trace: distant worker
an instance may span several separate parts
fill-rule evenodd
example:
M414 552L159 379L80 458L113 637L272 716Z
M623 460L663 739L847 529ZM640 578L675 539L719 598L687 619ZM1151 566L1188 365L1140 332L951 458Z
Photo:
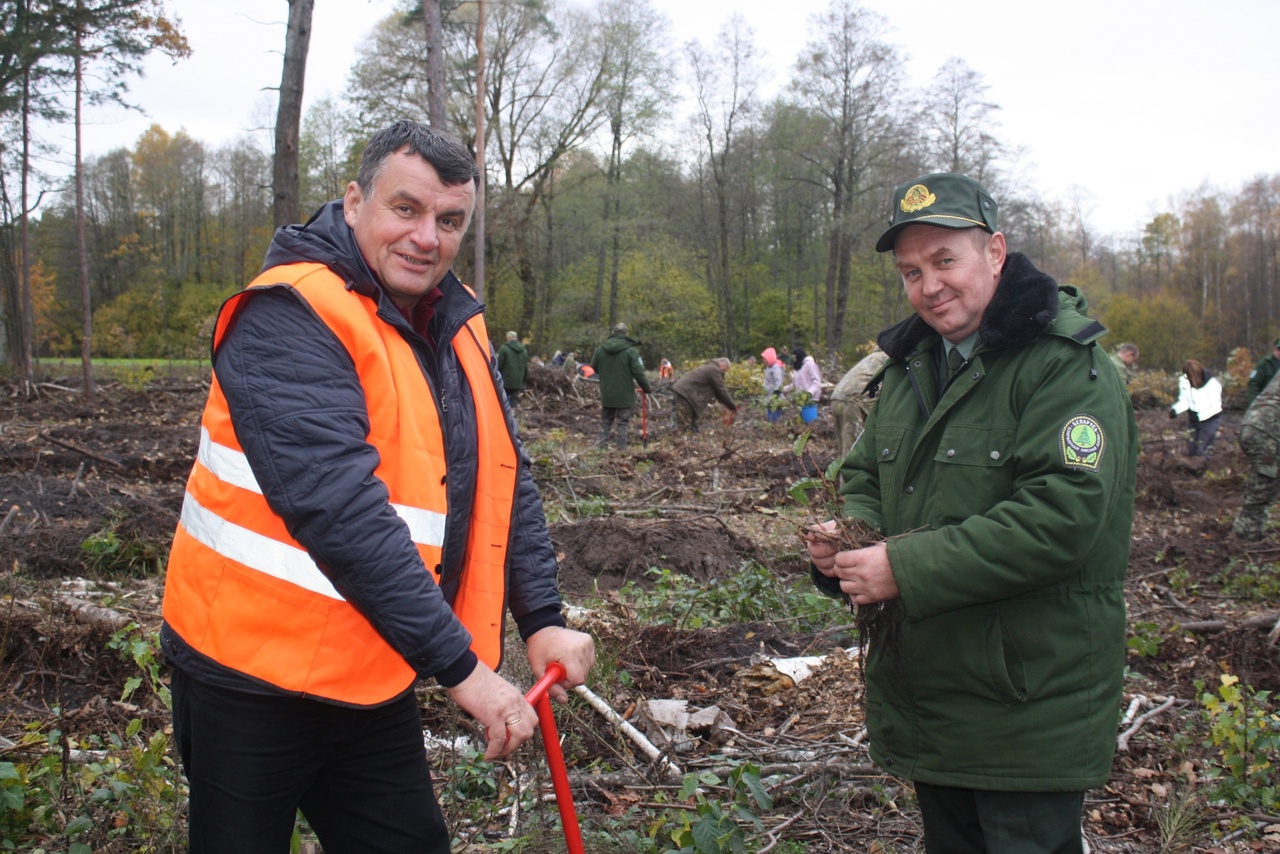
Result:
M497 364L508 399L513 406L517 405L526 382L529 357L528 349L518 338L517 331L507 331L505 342L497 350Z
M781 394L781 389L785 382L785 366L772 346L762 351L761 356L765 365L764 378L763 382L766 401L775 396Z
M1248 392L1247 403L1251 405L1254 400L1269 384L1271 380L1280 370L1280 337L1273 344L1272 353L1259 360L1255 365L1249 376L1247 388Z
M640 342L629 337L627 324L619 322L612 327L609 336L594 352L590 366L598 376L600 384L601 416L601 428L596 447L606 447L617 423L616 448L624 450L628 443L630 418L637 402L635 389L637 385L647 394L652 391L639 352Z
M1233 533L1242 540L1255 541L1261 539L1268 519L1268 509L1280 492L1280 470L1277 465L1280 455L1280 374L1277 374L1249 406L1242 420L1238 440L1249 464L1242 506L1233 526Z
M784 393L793 391L809 393L814 404L820 400L822 393L822 381L821 372L815 360L803 348L797 347L793 354L793 368L792 383L783 388Z
M550 362L551 366L558 368L563 366L566 356L564 352L560 350L556 350L552 357Z
M844 375L833 391L831 398L831 407L834 418L839 445L836 452L841 455L846 454L860 435L867 416L874 402L874 392L868 391L868 385L888 360L888 355L876 347L871 353L862 359Z
M1169 410L1169 419L1187 411L1190 424L1190 431L1186 454L1193 457L1211 455L1221 419L1222 403L1222 388L1218 379L1197 360L1191 359L1184 363L1182 375L1179 379L1179 397Z
M659 379L672 379L674 376L674 369L672 364L669 359L663 358L660 363L659 370Z
M576 350L565 353L561 365L563 372L573 379L576 379L579 375Z
M724 375L730 365L730 359L721 357L713 360L688 372L675 382L672 388L674 403L673 419L676 427L683 432L697 433L701 412L714 400L718 401L731 412L736 412L737 406L724 381Z
M1119 345L1111 356L1111 360L1126 383L1131 382L1136 372L1136 366L1140 354L1137 345L1125 342Z

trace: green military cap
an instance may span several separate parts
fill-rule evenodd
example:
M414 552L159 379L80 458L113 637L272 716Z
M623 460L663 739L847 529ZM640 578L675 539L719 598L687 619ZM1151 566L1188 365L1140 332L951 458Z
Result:
M998 229L997 206L991 195L976 181L966 176L952 173L931 173L900 185L894 190L891 225L880 237L875 248L879 253L893 250L898 233L909 225L924 224L957 229L979 227L994 234Z

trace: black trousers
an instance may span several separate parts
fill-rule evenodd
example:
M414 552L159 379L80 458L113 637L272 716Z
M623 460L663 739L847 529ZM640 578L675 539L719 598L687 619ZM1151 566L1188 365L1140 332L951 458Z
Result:
M1084 792L1013 792L978 790L931 785L917 782L915 786L923 820L926 854L1083 854L1083 845L1081 823Z
M174 732L190 788L189 837L191 854L287 854L297 810L301 810L316 833L326 854L363 854L367 852L443 854L449 853L449 835L432 789L416 697L411 693L383 707L353 709L301 698L258 695L215 688L173 670Z

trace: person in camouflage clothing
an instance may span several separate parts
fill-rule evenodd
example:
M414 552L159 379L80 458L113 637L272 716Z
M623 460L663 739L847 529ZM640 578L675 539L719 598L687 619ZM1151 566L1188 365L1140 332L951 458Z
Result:
M1251 404L1269 384L1280 368L1280 337L1274 342L1272 353L1259 360L1255 365L1249 376L1247 387L1247 403Z
M860 435L867 416L875 400L875 390L868 390L868 385L888 360L887 354L877 348L862 359L842 377L832 393L831 406L835 421L840 453L846 454Z
M1266 525L1269 505L1275 500L1280 489L1280 473L1276 464L1280 456L1280 375L1276 375L1255 398L1242 419L1239 442L1249 464L1242 507L1233 526L1234 535L1245 540L1260 540Z

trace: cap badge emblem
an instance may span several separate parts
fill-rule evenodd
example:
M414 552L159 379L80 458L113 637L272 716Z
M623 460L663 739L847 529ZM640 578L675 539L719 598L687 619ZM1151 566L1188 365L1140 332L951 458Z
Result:
M913 213L928 207L935 203L937 199L936 195L932 193L923 184L916 184L907 191L900 203L901 210L905 213Z

